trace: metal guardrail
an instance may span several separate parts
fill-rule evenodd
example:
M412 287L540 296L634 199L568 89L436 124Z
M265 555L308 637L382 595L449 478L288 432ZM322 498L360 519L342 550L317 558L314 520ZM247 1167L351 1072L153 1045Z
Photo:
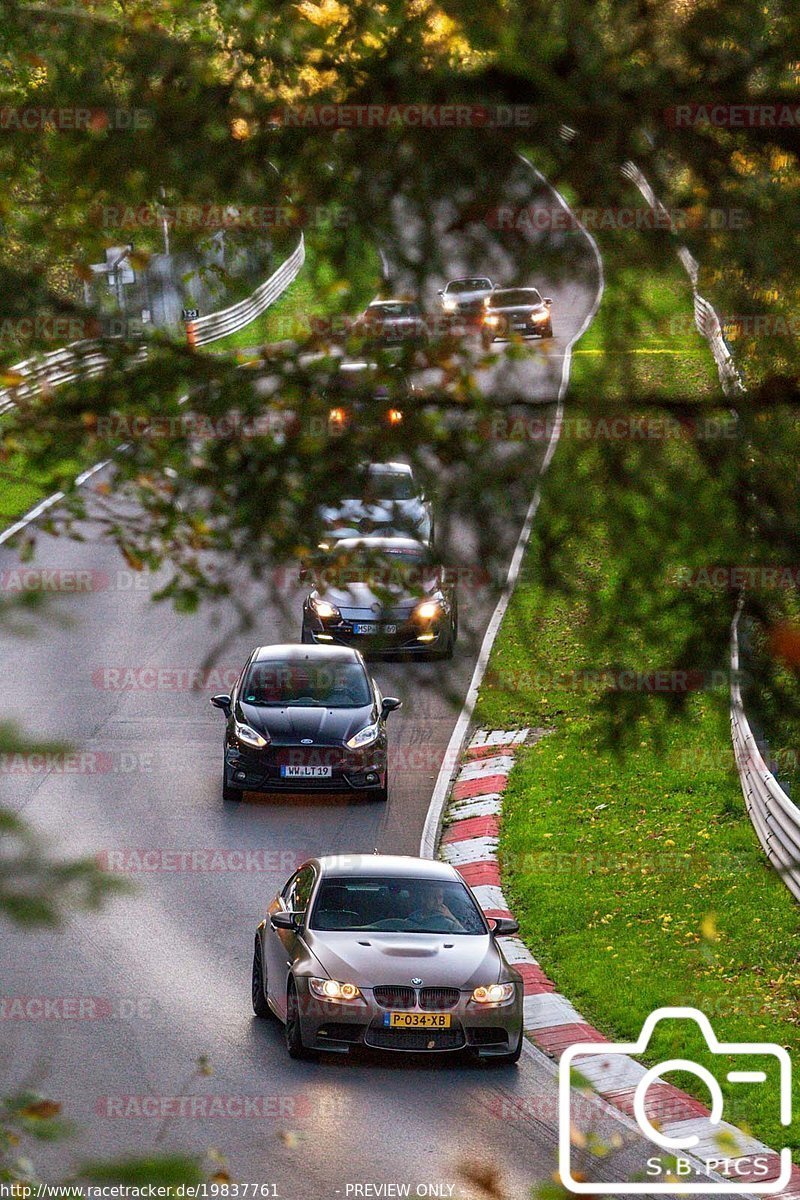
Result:
M297 247L279 268L249 296L224 310L201 317L187 324L187 338L191 346L201 346L238 331L246 326L265 311L283 292L298 275L305 260L305 245L302 233Z
M731 726L733 747L741 785L747 810L761 845L769 861L796 899L800 900L800 809L792 802L766 764L744 711L738 675L739 666L738 626L741 610L741 605L733 621L731 631Z
M739 681L739 652L738 629L742 606L741 600L731 626L730 659L731 668L730 713L732 742L740 783L749 817L766 856L795 898L800 900L800 810L791 800L767 766L745 714ZM695 323L699 332L708 342L716 362L723 391L729 396L746 390L724 338L719 318L712 305L699 294L697 288L699 266L687 248L681 245L677 254L690 279L694 298ZM623 175L634 182L645 199L661 217L669 216L636 164L626 163L622 169Z
M6 369L3 374L16 380L13 384L0 389L0 415L9 410L19 401L32 398L46 388L52 388L80 378L91 378L102 374L109 364L103 350L109 342L98 339L76 341L60 349L27 359ZM226 309L187 324L187 334L192 345L202 345L239 330L268 308L297 276L305 260L305 246L302 233L298 245L286 261L246 299ZM132 359L132 364L144 361L148 350L144 345Z
M698 331L708 342L716 363L721 384L724 392L728 396L746 391L724 337L721 323L712 305L698 293L698 264L686 246L678 248L678 256L690 280L693 294L695 322ZM621 167L621 174L635 184L647 203L662 221L674 228L668 211L658 198L649 182L635 163L628 161Z
M103 373L109 363L102 351L105 344L102 340L84 340L72 343L65 347L21 362L5 370L4 375L20 380L0 390L0 414L6 412L22 399L29 399L45 388L51 388L79 378L90 378ZM132 361L143 361L147 353L146 347L142 347Z

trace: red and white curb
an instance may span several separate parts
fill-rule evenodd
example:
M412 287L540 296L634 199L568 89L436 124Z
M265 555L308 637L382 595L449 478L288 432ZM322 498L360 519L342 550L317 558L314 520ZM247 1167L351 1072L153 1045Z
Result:
M502 891L497 850L503 797L518 749L528 741L529 729L507 731L478 729L465 750L449 796L439 846L439 856L456 868L471 888L487 917L513 916ZM700 1159L736 1158L741 1172L747 1169L746 1160L757 1157L768 1170L750 1178L758 1191L781 1175L780 1154L726 1122L709 1127L710 1110L701 1102L666 1082L654 1082L646 1092L646 1114L667 1137L676 1138L694 1134L699 1140L691 1155ZM572 1045L585 1042L602 1043L611 1041L582 1017L567 998L560 994L520 937L504 938L504 953L524 980L524 1034L542 1051L556 1061ZM601 1054L576 1056L573 1066L609 1105L632 1118L634 1093L647 1068L633 1058L615 1053L606 1058ZM786 1200L800 1200L800 1169L793 1166L790 1184L784 1191L770 1193ZM741 1191L744 1182L739 1179L736 1190ZM721 1144L732 1148L725 1152L720 1149Z

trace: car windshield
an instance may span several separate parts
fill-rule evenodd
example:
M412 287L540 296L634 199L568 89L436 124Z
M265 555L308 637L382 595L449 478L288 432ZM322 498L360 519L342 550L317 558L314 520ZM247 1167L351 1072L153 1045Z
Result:
M487 278L474 278L455 281L448 284L445 290L448 294L457 294L491 289L491 281Z
M376 315L380 317L412 317L417 315L419 311L418 307L415 303L407 302L388 302L368 306L367 315Z
M358 662L340 662L316 663L307 660L286 662L268 661L254 661L248 670L239 697L244 703L269 707L282 707L286 706L340 708L365 707L372 702L372 693L365 670Z
M345 877L322 880L310 920L310 928L320 931L438 933L462 935L485 935L488 931L483 917L465 886L457 881L374 877Z
M491 305L495 307L514 306L512 305L527 306L538 305L542 303L541 295L537 289L509 289L493 293L491 299Z
M366 478L364 488L364 500L370 502L377 500L395 500L399 501L413 499L417 494L416 489L412 476L408 473L381 471L369 473Z

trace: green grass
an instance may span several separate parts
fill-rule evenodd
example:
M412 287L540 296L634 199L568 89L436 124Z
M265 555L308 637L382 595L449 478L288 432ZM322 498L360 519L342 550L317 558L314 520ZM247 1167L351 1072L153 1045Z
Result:
M0 531L43 499L61 488L64 479L74 478L88 464L81 464L76 461L65 461L49 472L34 470L23 454L15 454L0 465Z
M797 907L778 877L767 867L746 813L731 755L726 689L697 692L688 700L685 713L643 725L623 751L609 749L600 685L581 673L598 661L596 615L586 598L594 588L614 588L620 546L604 523L604 497L588 497L592 458L603 451L591 442L567 437L556 450L529 552L481 689L476 719L484 728L529 725L550 731L518 756L505 797L500 844L503 884L525 941L564 994L608 1037L635 1039L647 1015L660 1005L691 1005L705 1011L723 1040L774 1041L800 1051L798 942L800 930ZM619 345L612 317L643 270L639 257L626 260L617 250L606 259L608 289L595 324L581 343L572 368L580 394L639 388L668 393L690 386L697 396L715 392L714 365L697 335L665 333L665 317L691 311L691 298L678 270L655 273L645 285L646 311L637 312L638 331ZM732 1086L694 1035L662 1029L652 1045L649 1062L680 1055L705 1064L722 1080L727 1118L777 1148L798 1141L779 1126L776 1088ZM554 529L565 524L563 500L577 485L599 519L563 544L561 556L571 562L573 591L547 587L548 553ZM645 671L655 666L642 631L629 628L623 604L605 663L637 661ZM659 476L668 467L690 486L693 467L686 445L679 440L652 456L653 494L675 480ZM673 1080L708 1102L702 1083L689 1076Z
M361 243L357 255L353 249L347 255L348 266L346 280L340 280L311 237L306 238L306 261L298 277L269 309L241 330L209 345L209 350L226 352L252 349L268 342L303 339L309 336L311 319L315 317L330 317L345 313L354 315L361 311L375 294L380 284L380 262L375 246Z

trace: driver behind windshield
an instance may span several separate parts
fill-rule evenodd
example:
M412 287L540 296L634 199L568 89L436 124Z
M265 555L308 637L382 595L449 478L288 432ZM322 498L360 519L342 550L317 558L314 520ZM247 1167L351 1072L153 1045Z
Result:
M435 930L441 925L442 920L460 925L461 923L445 902L443 885L432 883L420 889L419 906L409 916L409 920L424 929Z
M465 887L456 881L390 880L360 879L325 881L321 886L312 921L312 928L320 930L336 930L388 932L486 934L486 929L482 917Z

